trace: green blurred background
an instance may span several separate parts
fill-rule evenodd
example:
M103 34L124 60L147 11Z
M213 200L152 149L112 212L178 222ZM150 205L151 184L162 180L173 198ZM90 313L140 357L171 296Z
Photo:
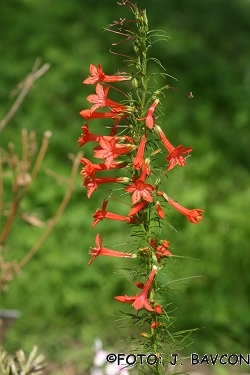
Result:
M194 343L186 351L187 355L194 351L202 353L249 353L250 347L250 263L249 250L250 234L249 223L250 201L250 133L249 129L250 109L249 103L250 85L250 2L246 0L139 0L138 6L147 8L150 29L164 29L171 38L168 43L160 42L153 45L151 55L160 59L168 74L178 78L178 83L170 79L166 82L195 95L192 100L177 91L168 90L162 103L166 110L162 125L173 145L193 146L192 157L188 159L186 168L176 167L170 174L164 190L172 197L188 208L198 207L205 210L204 219L199 226L191 224L180 214L173 212L169 221L177 228L179 235L165 227L163 232L170 241L174 253L186 257L169 266L169 280L195 276L203 276L175 284L175 290L165 298L173 304L176 330L201 328L193 334ZM10 140L14 142L17 150L20 146L20 132L23 127L36 130L39 140L45 130L51 130L53 134L43 166L69 177L71 164L66 153L76 153L83 120L77 113L90 106L85 99L94 89L81 83L89 75L89 64L101 63L106 74L112 74L123 66L122 59L109 53L110 45L119 39L102 29L115 19L131 16L113 0L97 1L81 0L2 0L0 6L0 53L1 59L0 118L4 117L11 105L9 94L30 70L37 56L52 65L49 71L37 81L15 116L0 135L0 147L6 148ZM104 245L111 248L116 244L125 242L128 238L122 223L102 222L92 231L92 213L101 205L106 193L99 190L88 200L79 175L71 201L52 234L34 258L10 284L8 291L0 296L0 308L20 310L21 316L11 328L5 341L5 348L12 351L20 347L28 351L35 343L53 362L74 361L82 370L90 365L94 338L102 338L106 348L120 348L121 331L114 323L122 307L112 297L132 290L125 278L117 276L116 267L124 266L124 260L99 258L88 269L89 247L93 246L96 233L100 232L105 239ZM56 186L53 180L41 172L24 204L24 208L36 207L44 220L56 211L65 190L63 186ZM6 244L12 258L20 259L40 235L41 231L17 221ZM91 148L85 147L85 157L91 157ZM129 54L129 45L124 46L124 52Z

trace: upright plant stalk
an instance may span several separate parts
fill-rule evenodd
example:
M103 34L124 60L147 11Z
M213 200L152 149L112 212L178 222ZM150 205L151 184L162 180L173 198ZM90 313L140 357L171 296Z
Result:
M127 57L126 62L131 68L131 74L121 73L109 76L105 74L101 65L90 64L90 76L83 81L84 84L96 84L96 94L87 95L87 101L92 104L92 108L83 110L79 113L85 120L98 119L110 121L107 128L112 130L107 135L91 134L87 121L82 128L83 132L78 141L80 147L89 142L98 143L94 150L94 158L101 159L103 163L94 163L85 157L81 159L83 166L81 173L83 177L83 185L87 190L88 199L103 184L117 183L121 185L123 200L131 207L126 216L107 211L108 199L104 200L102 207L93 214L94 221L92 227L96 226L103 219L122 221L124 225L130 225L132 229L132 236L136 239L137 247L130 253L113 250L103 247L103 239L98 232L96 236L96 246L90 250L91 259L89 265L100 255L127 258L139 258L140 263L135 273L134 279L145 277L145 283L136 281L136 287L142 290L140 294L113 297L118 301L131 304L135 312L128 314L129 319L139 327L139 345L136 351L154 354L156 360L154 364L146 363L139 368L144 375L148 369L151 374L159 375L168 373L168 364L172 346L176 347L176 338L179 334L170 334L169 329L172 323L165 306L160 306L159 302L166 287L160 284L158 276L173 255L169 250L170 246L166 239L161 239L161 229L166 223L164 207L167 203L186 216L189 221L196 224L202 219L202 209L187 209L169 197L160 187L162 180L176 165L185 166L187 155L192 151L191 147L185 148L181 145L174 147L167 138L158 123L157 110L163 90L173 87L166 85L151 91L149 83L153 75L148 73L148 64L152 62L163 68L159 60L148 57L148 48L155 39L166 40L165 32L156 30L149 31L146 13L128 0L124 0L118 5L125 6L134 16L134 20L121 19L108 26L107 30L121 36L124 40L113 44L117 46L126 40L132 44L135 57L130 57L121 52L115 54ZM115 89L114 93L123 92L110 84L131 80L131 93L124 93L125 100L121 102L109 99L109 89ZM165 164L160 166L156 155L167 151ZM100 171L105 171L109 177L96 177ZM159 74L168 77L165 72ZM106 111L98 110L107 107ZM188 97L194 97L191 92ZM108 198L113 197L113 192Z

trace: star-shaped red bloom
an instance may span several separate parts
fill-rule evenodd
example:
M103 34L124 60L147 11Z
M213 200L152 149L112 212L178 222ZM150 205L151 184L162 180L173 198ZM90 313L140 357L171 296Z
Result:
M123 112L127 110L127 107L118 103L107 98L109 87L102 88L104 87L99 83L98 83L96 87L96 94L92 94L87 97L87 99L90 103L94 103L90 110L92 112L99 108L106 107L104 106L112 107L112 110L118 112Z
M183 154L191 153L192 149L191 147L187 148L185 148L181 145L175 148L168 140L160 127L161 126L156 126L156 130L169 153L169 154L166 158L169 162L168 171L172 169L175 165L186 166L186 158L185 158L181 155Z
M134 182L124 189L128 192L134 193L132 195L132 202L133 204L137 203L140 199L143 199L148 202L152 202L154 200L153 199L150 193L151 192L155 189L151 184L147 184L140 178L138 179L134 179Z
M131 297L124 295L126 296L119 296L113 297L117 300L124 303L132 303L133 307L137 310L144 308L148 310L149 311L154 311L154 309L150 306L150 302L148 300L147 296L151 285L158 268L157 266L153 266L153 268L149 277L144 287L143 288L142 293L138 296L137 294Z
M117 82L122 81L129 80L132 78L129 76L121 76L115 75L109 76L104 73L101 65L99 63L97 68L94 64L90 64L90 73L91 77L89 77L82 82L85 84L94 84L98 82Z
M100 139L100 143L101 149L95 150L95 155L93 156L97 158L106 159L105 164L109 169L115 158L119 157L119 155L127 153L132 150L135 146L131 145L126 146L128 145L118 144L116 142L116 138L114 137L110 139L102 138Z
M169 162L168 171L172 169L175 165L186 166L186 158L183 157L182 154L190 153L192 150L192 148L185 148L181 145L177 146L179 147L174 148L172 152L165 158L170 161Z

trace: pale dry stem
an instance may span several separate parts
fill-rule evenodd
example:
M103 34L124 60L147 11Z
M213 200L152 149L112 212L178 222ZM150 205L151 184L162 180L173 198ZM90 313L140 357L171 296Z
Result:
M37 242L32 248L24 257L19 263L19 267L22 268L36 253L47 238L53 229L60 217L64 211L68 203L74 189L74 184L78 170L79 165L81 157L83 156L81 152L79 152L75 158L73 164L71 174L68 185L68 188L62 201L56 213L53 218L49 220L49 223L42 235Z
M32 87L33 84L35 80L36 80L40 77L50 68L50 64L46 63L39 69L38 68L40 64L41 60L40 58L37 58L32 69L32 70L27 76L24 81L19 84L17 88L22 88L22 89L19 95L9 111L6 115L0 122L0 133L6 125L11 119L15 114L25 97Z

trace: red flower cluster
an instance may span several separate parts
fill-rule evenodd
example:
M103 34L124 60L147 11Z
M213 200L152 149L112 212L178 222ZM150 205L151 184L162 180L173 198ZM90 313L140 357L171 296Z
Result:
M203 210L197 209L190 210L183 207L169 197L163 192L158 190L159 182L152 182L155 175L154 167L151 158L161 151L159 148L152 152L152 144L162 143L168 151L166 158L168 164L166 173L173 169L176 165L185 166L186 162L182 154L189 154L193 148L185 148L181 145L175 148L168 140L160 127L156 123L155 113L160 100L156 99L153 103L149 100L147 109L143 112L131 100L128 105L111 100L108 96L111 86L105 86L108 82L111 83L131 80L131 75L114 75L110 76L105 74L100 64L97 66L90 64L90 76L82 82L86 84L96 84L96 93L87 96L87 101L92 104L92 108L82 110L79 115L89 120L99 118L114 121L107 127L111 129L108 135L94 134L90 132L88 124L84 123L81 136L78 141L80 147L89 142L93 142L97 144L94 149L93 158L102 159L102 163L94 163L85 157L81 159L83 167L80 173L83 177L83 184L87 189L87 196L90 197L100 184L107 184L114 183L124 185L124 195L131 194L130 208L126 216L107 211L108 200L105 199L101 209L97 209L93 216L94 220L91 227L95 227L102 219L116 220L135 225L143 225L145 216L152 211L156 220L165 220L164 205L159 201L162 199L184 215L193 223L199 223ZM152 265L152 270L145 285L140 282L136 283L137 287L142 289L141 294L130 297L125 295L115 297L118 301L131 304L136 309L144 309L161 315L162 311L160 306L147 297L158 269L157 265ZM147 246L143 248L138 248L138 255L143 256L150 253L155 264L159 263L173 255L169 250L170 245L167 240L160 240L151 234ZM101 255L128 258L135 258L137 254L121 252L102 247L102 239L98 233L96 239L96 246L89 251L92 257L88 264L90 265L97 256ZM99 172L106 172L114 170L124 170L125 176L97 176ZM151 328L157 328L160 324L154 321ZM105 107L109 110L104 112L98 112L98 110ZM123 128L121 134L117 134L119 128ZM119 124L123 118L124 125ZM145 121L145 126L140 124Z

